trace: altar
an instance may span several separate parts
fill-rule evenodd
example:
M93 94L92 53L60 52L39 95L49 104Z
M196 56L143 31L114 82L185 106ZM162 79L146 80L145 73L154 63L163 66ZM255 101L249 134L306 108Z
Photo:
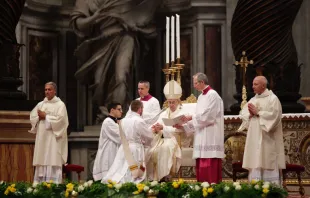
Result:
M303 183L310 185L310 113L302 113L300 114L283 114L282 119L282 123L284 135L284 140L286 160L287 163L301 164L305 166L306 170L302 175ZM95 158L100 130L100 126L87 126L84 132L74 132L69 135L70 155L69 163L79 164L85 167L85 170L82 174L82 179L89 179L92 175L93 162ZM232 176L232 162L242 160L244 147L246 136L246 132L236 132L242 122L238 115L227 115L224 117L225 121L225 151L226 157L223 161L223 180L231 180ZM182 163L180 171L175 177L180 177L187 180L195 180L195 160L192 159L192 148L182 148ZM296 184L297 180L294 175L290 174L288 180L288 184ZM73 179L77 179L77 175L72 175Z

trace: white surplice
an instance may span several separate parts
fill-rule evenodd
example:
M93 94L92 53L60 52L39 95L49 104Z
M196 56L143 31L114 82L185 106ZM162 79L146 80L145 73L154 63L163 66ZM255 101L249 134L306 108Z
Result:
M200 94L198 98L196 108L195 115L192 116L192 120L187 123L183 125L186 132L190 133L194 131L193 156L194 159L201 158L225 158L224 149L224 111L223 102L221 98L216 91L211 89L204 95Z
M161 110L159 102L156 98L152 96L149 100L145 101L143 99L142 101L140 97L135 100L140 100L143 104L143 112L142 117L148 125L152 125L153 124L157 121L158 117L156 118L155 116L159 114ZM126 115L126 117L132 113L132 112L129 106L129 109Z
M243 168L250 170L249 179L256 179L274 182L279 184L280 182L279 169L285 169L285 160L282 125L282 109L280 101L274 93L270 90L266 89L263 93L259 95L257 94L245 105L240 114L243 122L239 130L248 129L244 153L243 160ZM251 117L248 108L248 103L255 105L258 110L258 116Z
M159 181L160 180L171 173L176 174L180 168L181 162L181 150L176 138L180 139L180 136L184 138L179 141L188 143L191 142L192 137L184 137L184 131L175 128L171 126L165 126L161 118L168 118L172 119L181 115L186 115L187 113L182 110L182 106L178 106L176 110L173 113L169 108L161 114L157 122L163 125L163 130L158 133L154 138L152 144L153 146L149 150L146 156L147 166L147 176L149 180L155 180Z
M94 163L93 172L93 177L95 181L100 180L106 175L114 160L119 147L121 143L120 135L119 130L119 125L117 124L115 119L110 117L108 117L103 121L102 125L99 140L98 149Z
M145 146L150 146L153 139L153 133L152 131L145 122L140 115L134 112L132 112L121 121L122 128L128 142L130 150L132 154L134 159L136 160L137 164L145 166ZM114 161L107 174L102 180L102 183L106 183L109 180L115 181L117 183L133 182L138 183L144 180L146 176L146 172L141 178L133 179L126 159L125 160L124 152L122 144L119 148Z
M68 151L67 126L69 125L67 113L65 104L59 98L55 96L53 99L49 100L46 98L41 102L37 104L35 108L31 111L30 116L30 120L32 127L29 133L36 133L35 147L34 151L33 164L36 167L34 179L34 182L39 182L52 180L56 183L61 183L62 179L62 165L66 163L67 159ZM39 121L38 113L36 112L39 110L43 111L47 114L45 120Z

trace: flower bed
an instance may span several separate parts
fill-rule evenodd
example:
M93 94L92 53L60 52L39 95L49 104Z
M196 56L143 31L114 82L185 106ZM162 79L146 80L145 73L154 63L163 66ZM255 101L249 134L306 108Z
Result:
M56 185L53 181L47 182L30 184L25 182L12 183L0 182L0 197L15 197L34 198L61 197L70 197L89 198L104 197L125 198L129 197L133 198L154 197L160 197L175 198L180 197L188 198L211 197L227 198L231 197L236 198L257 198L255 197L278 198L287 197L287 192L282 188L268 182L258 181L253 180L251 184L247 183L231 182L224 182L217 184L210 184L206 182L186 183L181 179L178 181L166 183L165 182L159 183L156 181L137 184L132 183L118 184L112 181L107 184L103 184L99 182L93 182L92 180L82 183L73 182L67 181L63 184Z

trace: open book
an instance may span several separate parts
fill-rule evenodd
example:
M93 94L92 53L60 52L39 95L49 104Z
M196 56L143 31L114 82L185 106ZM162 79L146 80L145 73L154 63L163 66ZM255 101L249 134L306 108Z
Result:
M181 115L172 119L166 118L162 118L163 123L167 126L172 126L176 124L183 124L183 120L182 122L181 117L185 116L183 115Z

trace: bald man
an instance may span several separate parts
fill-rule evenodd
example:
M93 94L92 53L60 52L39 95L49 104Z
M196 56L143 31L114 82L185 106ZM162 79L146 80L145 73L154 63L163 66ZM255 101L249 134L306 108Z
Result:
M285 168L285 160L282 125L281 121L282 115L282 107L280 102L276 95L272 91L267 89L267 79L263 76L257 76L253 81L253 90L256 95L245 105L240 113L243 122L238 132L248 128L242 167L249 170L249 181L254 179L267 181L278 184L281 184L280 175L280 170Z

